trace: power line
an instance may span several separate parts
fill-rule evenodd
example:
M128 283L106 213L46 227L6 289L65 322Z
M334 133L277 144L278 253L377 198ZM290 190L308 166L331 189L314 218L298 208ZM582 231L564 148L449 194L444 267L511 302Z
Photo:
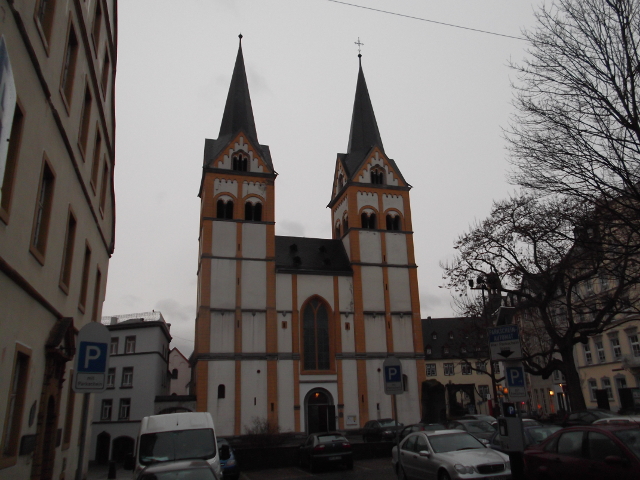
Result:
M326 1L345 5L369 10L387 14L436 24L456 28L492 35L526 41L525 38L493 32L447 23L399 13L354 4L338 0L328 0Z

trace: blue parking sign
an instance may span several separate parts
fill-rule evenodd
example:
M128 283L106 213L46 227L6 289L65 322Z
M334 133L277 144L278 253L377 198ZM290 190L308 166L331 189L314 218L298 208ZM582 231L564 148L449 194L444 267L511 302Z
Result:
M525 382L524 369L520 365L516 367L506 367L506 372L507 383L508 387L525 387Z
M79 360L78 358L77 372L90 373L103 373L106 371L107 359L107 344L103 343L91 342L87 341L85 342L81 342L78 350Z
M109 348L111 336L109 330L103 325L97 322L90 322L81 328L78 334L76 357L74 365L75 371L73 378L73 388L76 393L96 393L104 391L106 387L106 377L109 361Z

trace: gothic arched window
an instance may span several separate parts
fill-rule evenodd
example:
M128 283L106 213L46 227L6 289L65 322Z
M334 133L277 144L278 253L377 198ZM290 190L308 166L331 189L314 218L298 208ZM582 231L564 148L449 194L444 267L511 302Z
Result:
M377 224L376 215L375 213L364 212L361 214L362 228L365 229L375 229L377 228Z
M245 202L245 220L254 221L262 221L262 204L259 202L253 204L250 202Z
M316 298L312 298L306 305L303 312L303 360L304 370L330 370L329 326L329 312L324 302Z
M373 184L382 185L384 184L384 172L378 167L374 168L372 168L370 174L371 183Z
M248 171L248 158L242 155L237 155L239 156L233 156L233 168L231 168L235 171Z
M335 227L335 235L336 239L339 239L341 236L341 232L340 223L338 222Z
M389 214L386 217L386 224L387 230L400 230L400 217L399 215L393 216Z
M347 232L349 228L348 217L346 214L343 219L343 230L345 233Z
M217 203L217 211L216 218L225 219L233 219L233 207L234 205L232 200L219 199Z

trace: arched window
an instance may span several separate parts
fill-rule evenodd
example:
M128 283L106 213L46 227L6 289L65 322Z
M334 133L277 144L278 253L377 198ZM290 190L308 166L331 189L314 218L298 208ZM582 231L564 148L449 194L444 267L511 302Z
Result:
M349 228L348 217L346 214L343 219L343 226L344 224L343 230L345 233L347 232Z
M384 172L378 167L374 168L372 168L370 174L371 183L373 184L382 185L384 184Z
M361 214L362 228L365 229L375 229L377 228L377 224L376 215L375 213L364 212Z
M262 204L259 202L253 204L250 202L245 202L245 220L254 221L262 221Z
M222 219L233 219L233 200L228 200L220 199L217 203L217 212L216 217Z
M218 387L217 399L223 399L225 398L226 390L225 385L223 384L219 384Z
M242 155L238 155L233 157L233 170L236 171L248 171L248 158Z
M303 324L304 370L330 370L329 332L329 313L327 307L321 300L315 298L308 302L303 312Z
M344 178L342 174L340 174L338 178L338 190L342 189L344 185Z
M175 369L172 370L171 377L173 379L178 379L178 369L173 368Z
M335 227L335 238L338 239L341 237L341 232L340 223L338 222Z
M398 215L393 216L389 214L386 217L386 226L387 230L400 230L400 216Z

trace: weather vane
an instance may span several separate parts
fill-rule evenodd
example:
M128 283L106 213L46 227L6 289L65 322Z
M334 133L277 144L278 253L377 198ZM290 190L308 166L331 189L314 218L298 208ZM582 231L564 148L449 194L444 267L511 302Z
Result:
M359 38L358 36L358 41L353 43L359 46L358 47L359 57L361 54L361 46L365 44L363 43L361 43Z

